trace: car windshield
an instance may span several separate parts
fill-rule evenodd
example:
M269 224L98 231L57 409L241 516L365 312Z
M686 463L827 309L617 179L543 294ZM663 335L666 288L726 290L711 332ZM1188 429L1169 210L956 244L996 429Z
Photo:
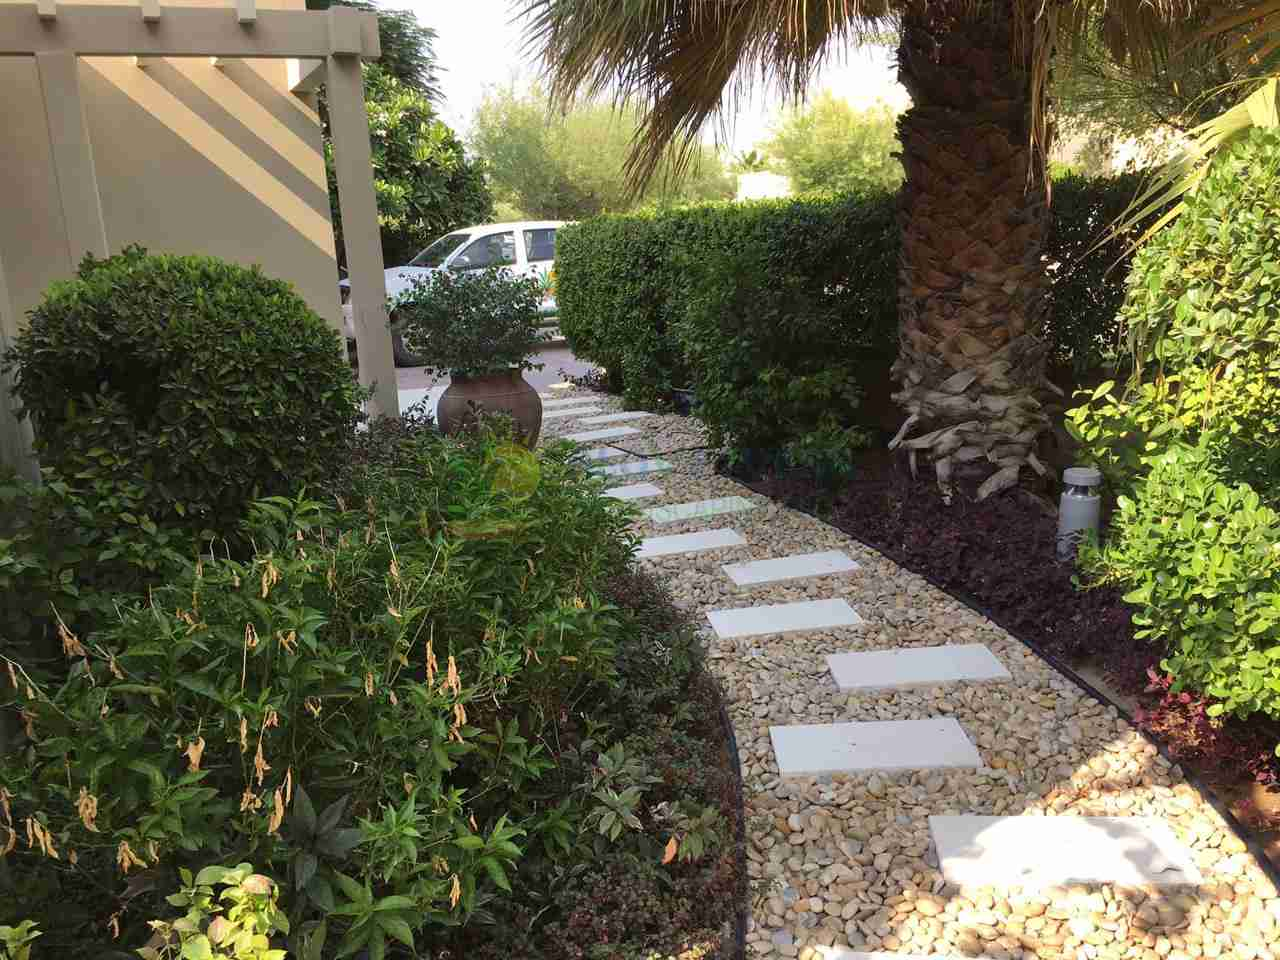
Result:
M469 233L456 233L447 235L436 240L411 260L408 266L417 267L440 267L449 255L468 239Z

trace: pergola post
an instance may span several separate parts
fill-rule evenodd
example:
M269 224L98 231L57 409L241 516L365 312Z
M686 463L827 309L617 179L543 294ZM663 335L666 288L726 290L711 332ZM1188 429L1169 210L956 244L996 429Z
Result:
M35 56L44 102L44 107L70 263L74 269L87 252L101 259L108 255L108 246L92 150L79 89L78 58L74 52L73 51L39 52Z
M372 160L360 58L362 25L354 9L332 6L329 10L332 51L327 59L327 98L342 226L342 236L351 290L350 300L358 352L360 383L372 389L370 416L398 417L398 392L387 313L384 268L375 194L370 173Z
M38 482L39 474L38 465L31 450L32 435L29 420L19 420L15 414L16 400L11 394L12 382L9 376L0 371L0 466L12 468L20 477ZM4 264L0 260L0 355L7 351L18 334L18 318L13 306L6 279Z

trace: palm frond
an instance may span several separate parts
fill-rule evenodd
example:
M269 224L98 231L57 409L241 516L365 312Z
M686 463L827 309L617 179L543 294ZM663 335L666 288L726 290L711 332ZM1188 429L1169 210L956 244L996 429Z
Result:
M1175 204L1151 226L1128 245L1120 257L1126 255L1180 215L1186 207L1181 200L1203 180L1215 155L1251 129L1280 127L1280 76L1265 80L1245 99L1234 107L1194 128L1188 133L1186 146L1179 155L1156 171L1148 182L1095 247L1132 231L1145 217L1169 204Z
M670 158L678 170L692 158L699 130L755 85L779 89L788 101L801 98L816 68L836 46L872 38L892 22L893 0L527 0L525 8L527 44L541 55L554 101L565 107L577 96L604 97L641 106L644 118L628 163L628 178L638 189Z

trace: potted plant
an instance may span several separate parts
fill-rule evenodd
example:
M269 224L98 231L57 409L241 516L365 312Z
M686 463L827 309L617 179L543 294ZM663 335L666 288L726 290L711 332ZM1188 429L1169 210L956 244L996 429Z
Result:
M463 429L482 412L502 412L514 419L522 443L531 449L537 443L542 421L542 403L536 391L522 378L523 371L543 366L530 360L548 338L538 328L541 285L537 279L513 277L499 267L461 273L442 270L419 279L394 305L408 349L421 357L428 372L451 375L451 382L438 403L437 416L441 431L451 435Z

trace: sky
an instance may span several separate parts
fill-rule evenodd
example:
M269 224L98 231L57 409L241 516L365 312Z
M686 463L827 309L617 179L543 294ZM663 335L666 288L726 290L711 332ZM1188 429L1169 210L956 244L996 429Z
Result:
M394 0L389 6L407 5L423 25L434 28L439 33L434 48L443 71L441 84L445 99L440 113L464 138L470 129L472 117L487 89L515 82L518 89L537 79L537 61L524 53L522 24L514 21L523 0ZM812 94L826 89L849 100L859 110L881 101L900 109L907 104L906 93L896 82L891 50L879 47L847 51L826 65L811 88ZM735 154L751 148L767 138L783 107L778 97L757 93L749 100L744 100L730 120L728 147Z

